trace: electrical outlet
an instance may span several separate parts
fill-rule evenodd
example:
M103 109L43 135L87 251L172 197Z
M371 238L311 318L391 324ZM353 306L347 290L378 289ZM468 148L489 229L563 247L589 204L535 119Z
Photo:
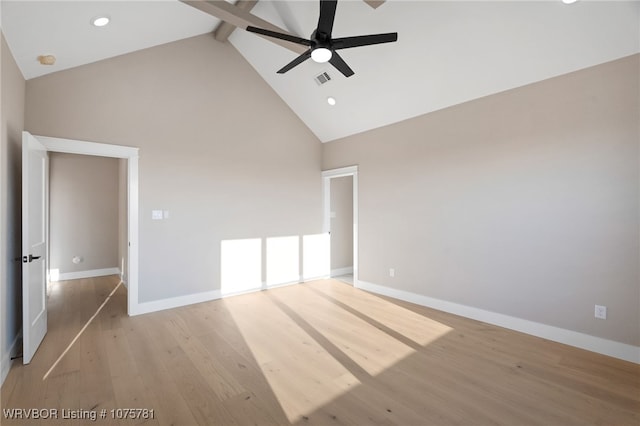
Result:
M595 305L595 318L602 319L606 319L607 317L607 307L602 305Z
M395 277L395 270L394 268L390 268L389 271L389 276L391 277Z

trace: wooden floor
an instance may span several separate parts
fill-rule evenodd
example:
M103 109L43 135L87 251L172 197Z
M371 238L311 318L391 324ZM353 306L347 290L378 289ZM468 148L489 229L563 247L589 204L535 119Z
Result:
M495 425L640 425L640 366L410 304L362 292L336 280L318 281L135 317L126 317L126 289L122 286L45 380L42 378L119 281L114 277L61 282L51 287L49 299L49 332L29 367L15 363L1 390L2 409L31 408L59 409L81 417L84 410L97 413L99 419L9 420L2 415L1 425L24 424L277 425ZM113 420L110 409L152 409L155 419ZM100 419L101 409L107 409L105 419Z

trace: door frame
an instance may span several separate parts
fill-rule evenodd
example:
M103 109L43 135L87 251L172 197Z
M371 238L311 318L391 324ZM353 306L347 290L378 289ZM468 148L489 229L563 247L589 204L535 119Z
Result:
M127 160L127 191L128 195L127 210L128 247L127 296L127 309L129 317L139 313L138 293L139 263L139 244L138 240L139 230L139 189L138 170L139 148L60 138L32 135L46 147L47 151L64 153L125 159Z
M339 168L322 171L323 185L323 233L330 233L330 200L331 200L330 185L331 179L341 177L352 176L353 180L353 270L354 287L359 284L358 251L358 165Z

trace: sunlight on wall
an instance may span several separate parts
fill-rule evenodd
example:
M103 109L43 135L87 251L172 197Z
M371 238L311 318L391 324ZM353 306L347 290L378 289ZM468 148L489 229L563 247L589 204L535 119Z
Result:
M289 237L279 237L267 238L266 243L266 280L268 286L300 281L299 244L300 240L298 236L293 236Z
M308 279L324 277L328 277L330 273L330 239L329 234L325 234L307 235L303 236L303 278Z
M227 295L260 289L262 286L262 241L258 237L257 239L225 240L221 241L221 291L222 295Z
M271 237L265 239L265 278L263 275L262 238L230 240L222 240L221 245L221 292L223 296L258 290L266 287L301 282L300 261L300 236L286 236L284 237ZM330 264L330 242L328 234L302 236L303 279L307 280L317 278L328 277Z

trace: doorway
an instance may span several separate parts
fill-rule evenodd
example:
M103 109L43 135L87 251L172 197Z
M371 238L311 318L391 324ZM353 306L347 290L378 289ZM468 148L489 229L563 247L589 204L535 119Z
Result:
M123 255L125 262L121 263L121 267L126 266L127 298L127 309L128 315L135 315L139 313L138 302L138 209L139 202L138 197L138 148L82 141L42 136L33 136L50 152L115 158L124 160L123 173L126 168L126 241Z
M126 177L126 160L107 157L49 152L49 244L47 268L49 272L49 283L119 274L126 284L126 264L123 260L126 252Z
M356 285L358 280L358 166L353 166L323 171L324 207L324 220L323 231L330 234L331 243L330 256L331 262L330 275L351 285Z

